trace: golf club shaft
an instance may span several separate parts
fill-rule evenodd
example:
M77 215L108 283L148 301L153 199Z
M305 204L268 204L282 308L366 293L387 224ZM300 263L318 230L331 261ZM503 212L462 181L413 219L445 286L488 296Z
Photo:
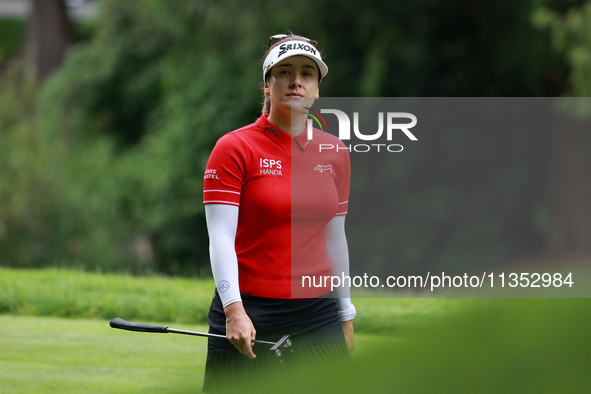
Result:
M125 330L142 332L165 333L171 333L207 337L214 337L227 339L225 335L206 333L176 329L163 326L139 323L131 322L118 318L114 318L110 323L111 327ZM254 343L266 344L275 346L276 342L257 340L253 340Z
M189 335L208 337L214 337L227 339L225 335L208 333L204 333L184 330L177 329L171 328L167 328L167 332L180 334ZM274 342L265 341L261 340L256 340L256 339L252 341L255 343L274 345L277 344Z

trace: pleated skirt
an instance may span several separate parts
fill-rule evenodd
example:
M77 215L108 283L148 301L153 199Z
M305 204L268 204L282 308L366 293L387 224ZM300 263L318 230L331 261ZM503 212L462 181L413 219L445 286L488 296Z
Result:
M300 300L284 300L255 297L242 295L243 304L257 331L256 339L276 342L285 335L289 335L292 345L284 351L281 357L270 351L271 345L254 344L253 350L257 357L251 360L240 353L229 341L219 338L208 338L208 351L205 370L203 391L210 393L234 391L238 389L255 388L259 384L264 388L268 378L277 374L284 374L291 369L304 365L329 365L349 359L348 353L335 301L331 297ZM208 318L210 328L208 332L225 335L225 317L219 296L216 290Z

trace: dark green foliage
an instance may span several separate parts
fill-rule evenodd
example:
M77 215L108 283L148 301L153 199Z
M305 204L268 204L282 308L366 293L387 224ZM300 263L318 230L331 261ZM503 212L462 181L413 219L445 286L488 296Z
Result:
M332 366L315 364L275 371L264 379L253 379L251 392L268 392L280 387L282 392L289 393L309 392L352 393L366 392L377 393L401 392L406 393L552 393L556 392L575 393L586 392L591 382L587 369L589 355L586 349L591 345L587 330L591 303L587 300L494 300L458 314L433 320L399 342L383 339L371 349L364 349L364 354L355 354L350 362Z
M97 220L113 221L112 225L83 220L82 226L108 228L109 244L121 252L112 264L116 268L139 242L148 249L145 256L127 256L131 260L144 259L143 263L131 270L153 269L167 273L202 273L207 267L207 240L201 198L203 168L213 144L223 133L240 126L244 119L254 120L258 106L257 81L251 79L259 68L256 61L249 67L242 67L242 56L258 52L255 39L236 52L235 45L242 27L239 23L232 29L222 28L224 9L216 6L204 6L191 1L168 3L152 1L139 3L108 1L96 23L99 27L92 41L73 50L67 64L45 87L41 100L42 116L49 128L67 140L68 158L85 151L70 168L82 165L94 156L85 150L101 145L106 148L96 153L104 163L92 166L97 173L97 180L75 179L86 204L95 203ZM216 31L220 42L208 39ZM248 14L242 14L243 23L249 24ZM93 266L92 259L82 259L84 264ZM93 200L87 200L90 195L103 196ZM113 231L113 225L121 228L121 232ZM74 256L73 261L80 261L82 256ZM115 216L105 217L111 211Z
M568 10L567 14L562 15L548 8L539 9L534 15L534 22L536 26L550 30L552 37L552 45L556 52L564 55L567 63L570 68L570 73L568 79L568 91L570 95L578 97L590 97L591 91L591 3L587 2L579 7L574 7Z
M209 272L205 221L201 202L203 169L215 141L224 133L254 121L260 113L260 60L270 35L290 30L317 39L331 71L321 85L321 96L521 96L554 95L564 91L565 66L557 54L550 51L548 33L531 25L532 12L544 5L561 12L576 2L560 1L443 2L432 0L393 2L313 1L287 2L222 0L217 2L144 0L138 1L104 0L98 17L84 27L84 40L73 48L64 67L43 85L22 85L9 73L2 81L0 117L0 264L28 267L63 264L138 272L155 271L171 274L201 274ZM401 159L392 177L401 192L397 199L401 212L393 212L403 234L421 233L425 236L399 240L400 259L412 263L437 263L472 259L484 253L495 261L510 259L544 247L539 218L544 216L543 186L537 137L528 134L512 135L512 151L503 151L506 134L489 135L490 158L466 155L469 138L459 132L455 135L434 136L420 159ZM507 153L506 168L491 167L491 157ZM500 184L509 185L502 206L494 195ZM520 240L508 239L507 229L519 229ZM383 241L392 244L392 234Z
M0 19L0 64L7 60L14 52L16 52L20 44L24 33L25 25L23 21L14 19Z

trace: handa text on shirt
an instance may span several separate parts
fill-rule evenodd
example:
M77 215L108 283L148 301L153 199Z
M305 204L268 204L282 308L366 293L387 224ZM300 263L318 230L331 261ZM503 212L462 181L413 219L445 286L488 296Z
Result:
M281 171L282 170L264 169L260 169L260 174L263 175L277 175L281 176L283 175Z

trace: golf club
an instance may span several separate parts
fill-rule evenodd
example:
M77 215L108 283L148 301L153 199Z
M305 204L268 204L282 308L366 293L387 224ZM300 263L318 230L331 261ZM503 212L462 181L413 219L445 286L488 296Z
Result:
M156 325L130 322L117 317L110 321L110 327L120 329L131 331L159 333L171 333L207 337L215 337L227 339L225 335L197 332L177 329ZM281 357L285 349L291 346L291 340L289 339L289 335L285 335L279 341L274 342L259 340L253 340L254 343L273 345L270 350L274 352L279 357Z

